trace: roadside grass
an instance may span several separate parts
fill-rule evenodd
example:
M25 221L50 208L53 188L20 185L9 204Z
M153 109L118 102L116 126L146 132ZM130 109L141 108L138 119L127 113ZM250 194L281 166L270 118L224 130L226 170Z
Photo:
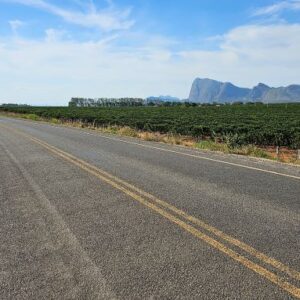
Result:
M179 145L202 150L216 151L229 154L235 154L280 161L287 163L292 163L298 165L300 164L300 160L298 160L293 156L287 157L280 156L276 157L273 152L268 149L260 148L254 145L233 146L231 141L201 140L188 136L183 136L170 133L166 134L162 134L158 132L142 131L127 126L123 127L113 125L109 126L95 127L94 124L89 124L78 121L65 121L54 118L49 119L40 117L34 114L25 114L0 112L0 115L5 116L30 120L35 121L41 121L49 123L72 127L92 129L102 133L114 134L114 135L138 138L142 140L149 141L158 142L175 145Z
M115 129L116 134L123 136L134 137L138 137L138 132L132 128L127 126L125 127L120 127Z
M249 145L236 147L233 147L226 143L217 142L210 140L204 140L202 141L201 141L196 144L196 148L204 150L217 151L219 151L224 153L237 154L241 155L259 157L259 158L274 159L268 152L263 149L257 147L253 145Z
M221 143L210 140L203 140L195 144L195 146L199 149L204 150L218 151L226 153L230 153L230 149L228 145L224 143Z
M55 118L51 118L49 121L50 123L55 124L60 124L63 123L59 120Z
M19 118L35 121L39 121L42 120L40 117L35 114L12 114L14 115L8 114L3 114L2 112L2 115L7 115Z
M27 114L29 115L24 115L25 118L31 120L36 121L40 120L40 117L34 114Z

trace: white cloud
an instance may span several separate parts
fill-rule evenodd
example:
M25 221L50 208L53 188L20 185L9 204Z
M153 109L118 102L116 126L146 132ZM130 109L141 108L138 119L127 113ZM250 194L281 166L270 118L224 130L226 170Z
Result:
M45 35L46 33L45 40L45 41L50 42L50 43L55 41L62 40L66 35L67 34L66 31L62 30L58 30L51 28L50 28L46 30Z
M195 77L208 77L231 82L243 86L252 86L260 82L275 86L299 83L300 59L300 24L280 24L278 25L256 25L237 27L219 38L219 49L214 51L204 51L198 50L177 52L171 51L168 44L161 43L161 39L153 39L152 43L143 43L138 46L117 47L110 41L119 37L113 35L104 40L99 41L82 42L60 39L61 33L53 30L48 30L45 40L35 41L19 38L15 38L0 42L0 78L1 101L15 101L40 104L65 104L73 96L98 97L111 96L115 97L128 96L144 97L155 94L170 94L181 97L187 97L192 81Z
M26 24L22 21L18 20L12 20L8 22L10 23L9 24L13 33L16 34L17 34L18 29Z
M290 59L288 56L295 52L299 51L300 47L300 24L276 24L272 25L256 25L242 26L232 30L228 33L224 35L224 40L221 45L221 48L228 51L232 51L237 53L247 55L248 57L257 58L259 57L265 61L269 59L274 60L274 56L276 53L276 59L275 63L283 59ZM294 56L291 57L295 62L299 60Z
M272 5L263 7L255 11L254 15L257 16L268 15L272 15L277 14L285 10L300 10L300 0L288 0L284 1L278 2Z
M300 60L299 56L300 50L300 24L288 25L290 24L284 24L280 25L253 25L238 27L230 31L224 35L218 51L203 51L185 52L185 58L192 57L198 67L198 74L210 77L233 82L242 85L251 86L259 82L264 82L268 84L276 86L281 85L287 85L293 83L299 83Z
M48 12L52 14L60 17L67 22L85 27L92 28L97 28L103 31L123 30L131 28L134 24L134 20L130 19L131 8L128 8L122 10L116 8L110 3L108 8L103 10L97 10L95 6L91 2L85 5L87 11L77 11L65 9L61 8L46 1L42 0L11 0L10 2L18 3L24 5L37 8Z

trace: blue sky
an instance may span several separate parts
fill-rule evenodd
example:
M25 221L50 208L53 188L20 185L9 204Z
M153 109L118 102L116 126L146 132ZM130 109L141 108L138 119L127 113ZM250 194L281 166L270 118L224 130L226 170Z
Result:
M274 86L300 83L300 0L275 1L271 0L250 1L222 0L160 0L68 0L64 1L50 0L0 0L0 102L24 102L32 104L63 105L73 96L92 97L120 97L124 96L143 97L151 95L169 94L183 98L188 96L191 83L195 77L207 77L225 81L231 81L235 84L250 87L261 81Z

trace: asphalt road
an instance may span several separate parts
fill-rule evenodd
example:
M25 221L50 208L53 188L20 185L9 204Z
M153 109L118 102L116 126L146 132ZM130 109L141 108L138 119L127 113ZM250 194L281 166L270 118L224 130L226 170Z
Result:
M96 132L0 117L0 299L295 299L300 298L300 168L262 160L191 150L185 148L96 133Z

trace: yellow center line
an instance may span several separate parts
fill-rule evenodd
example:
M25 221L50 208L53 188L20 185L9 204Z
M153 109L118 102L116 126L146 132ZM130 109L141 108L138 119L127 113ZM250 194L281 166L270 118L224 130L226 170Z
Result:
M270 265L276 268L282 272L286 273L290 276L295 279L300 280L300 272L297 271L285 265L279 261L275 259L270 257L241 241L231 236L212 226L197 218L190 215L165 201L158 198L115 176L90 164L89 163L59 149L40 140L30 137L30 138L35 140L35 142L41 143L45 144L43 146L51 147L56 151L60 152L74 160L75 160L93 170L119 183L152 200L158 204L166 208L180 216L190 222L206 230L211 233L241 249L265 263Z
M122 180L111 180L116 177L110 175L109 177L95 167L91 168L89 164L55 147L29 135L13 130L19 134L27 138L45 148L56 155L86 171L120 191L134 199L143 205L149 208L191 234L195 237L205 242L214 248L222 252L241 264L264 277L277 285L295 297L300 298L300 289L286 281L281 277L273 273L236 252L220 242L214 239L165 210L149 201L138 194L121 185ZM147 193L143 192L145 197L146 194L151 196L155 199L160 201L158 203L197 225L198 225L223 238L230 242L234 241L234 243L243 249L243 247L249 252L254 250L255 256L258 257L255 249L224 234L220 231L210 226L195 218L188 215L182 211ZM258 252L259 257L262 261L267 260L266 262L278 268L284 267L284 271L291 271L290 269L281 263ZM296 272L293 269L291 273L294 276L293 271Z

